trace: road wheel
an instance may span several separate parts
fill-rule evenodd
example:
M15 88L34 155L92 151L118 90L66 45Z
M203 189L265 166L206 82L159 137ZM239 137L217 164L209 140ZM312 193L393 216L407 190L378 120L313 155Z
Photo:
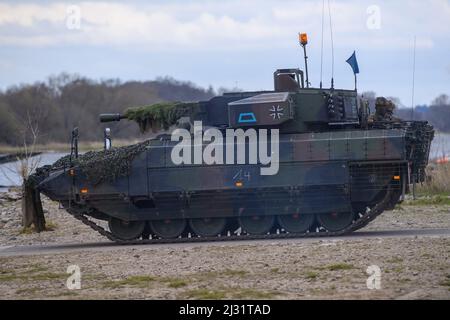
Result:
M175 238L181 235L185 229L187 223L185 219L164 219L162 220L153 220L149 222L150 227L155 235L161 238Z
M343 230L351 224L354 218L354 213L350 212L337 213L336 211L331 213L323 213L317 215L317 219L320 225L327 230L331 232L335 232Z
M242 229L246 232L250 234L257 235L262 235L268 233L272 229L275 220L274 216L270 215L252 215L248 216L241 216L239 219L239 224Z
M226 218L197 218L195 219L190 219L189 223L191 228L197 235L205 237L216 236L222 233L225 228L227 223Z
M305 214L296 213L292 214L287 214L279 215L277 218L279 225L286 231L292 233L303 233L309 230L314 222L314 214Z
M142 234L144 230L145 226L145 221L126 221L111 217L109 220L109 228L113 235L118 238L122 240L133 240L139 238Z

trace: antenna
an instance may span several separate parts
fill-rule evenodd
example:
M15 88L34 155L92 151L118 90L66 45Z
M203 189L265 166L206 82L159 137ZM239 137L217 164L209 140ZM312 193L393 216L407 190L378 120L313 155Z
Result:
M322 86L323 64L323 53L324 35L324 16L325 4L325 0L322 0L322 17L321 36L321 51L320 70L320 87L322 90Z
M333 33L332 22L331 13L331 9L330 0L328 0L329 21L330 26L331 44L332 62L332 70L331 85L332 90L334 87L334 48Z
M412 86L411 109L411 120L414 120L414 102L415 82L415 70L416 50L416 36L414 36L413 56L413 61L412 80ZM416 200L416 175L414 172L413 177L413 186L412 190L413 196L413 200Z
M415 108L414 103L415 85L415 74L416 56L416 36L414 36L413 55L413 61L412 80L412 87L411 108L412 106L411 113L411 120L414 120L414 114Z

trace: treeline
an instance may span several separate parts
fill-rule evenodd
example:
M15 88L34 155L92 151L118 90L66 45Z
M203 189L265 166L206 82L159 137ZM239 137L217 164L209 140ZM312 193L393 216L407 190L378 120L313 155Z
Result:
M437 131L444 132L450 132L450 99L448 95L443 94L434 99L430 106L418 106L413 109L409 108L398 109L397 115L403 119L410 120L426 120L430 122L434 127Z
M146 105L164 101L195 101L206 100L217 94L221 94L226 89L220 88L217 92L211 87L205 89L197 86L190 82L183 82L168 78L159 78L153 81L140 82L136 81L121 82L120 80L108 80L96 81L76 75L63 73L57 76L50 77L46 81L12 87L0 93L0 144L20 146L25 142L33 141L33 136L37 137L37 143L42 144L50 142L68 142L70 138L70 132L75 126L79 127L80 140L89 141L98 141L102 139L103 132L105 125L101 125L98 120L98 114L103 113L122 113L127 107ZM439 131L450 132L450 98L446 95L441 95L435 99L429 107L425 106L414 108L414 120L429 120ZM132 139L140 137L138 126L133 122L123 121L118 123L109 123L114 139ZM411 108L400 108L395 111L397 116L403 119L412 119ZM361 95L368 100L372 112L374 112L376 94L372 92L365 92ZM400 106L400 102L397 98L388 97Z
M0 144L17 145L32 141L34 136L37 136L37 143L42 144L50 142L67 142L70 137L70 132L75 126L79 127L80 140L91 141L102 139L104 126L99 124L98 117L99 113L116 112L121 113L128 107L144 105L164 101L193 101L206 100L217 94L212 88L204 89L197 86L192 83L178 81L171 78L159 78L153 81L140 82L136 81L122 82L118 80L110 80L96 81L75 75L63 73L44 82L40 82L29 85L22 85L10 88L0 94ZM114 138L127 139L139 137L139 131L137 126L134 122L122 121L123 122L107 124L112 130Z

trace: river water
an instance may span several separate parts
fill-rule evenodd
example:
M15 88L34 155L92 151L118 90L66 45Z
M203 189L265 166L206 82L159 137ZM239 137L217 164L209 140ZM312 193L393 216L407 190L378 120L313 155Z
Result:
M431 146L430 155L430 159L441 158L444 156L450 157L450 134L448 133L436 133Z
M7 186L17 186L21 185L22 181L21 177L17 173L17 169L20 162L9 162L11 163L0 164L0 192L7 191ZM447 157L450 156L450 134L436 133L435 137L432 143L430 154L430 159L434 159L446 155ZM58 153L50 152L48 153L44 153L38 156L39 166L55 163L54 162L63 156L67 155L67 153Z
M18 173L18 169L20 166L20 161L11 162L0 164L0 192L7 191L7 186L18 186L22 184L22 179ZM60 158L68 154L66 153L60 153L50 152L48 153L44 153L38 156L32 158L30 161L37 161L39 166L47 165L53 163Z

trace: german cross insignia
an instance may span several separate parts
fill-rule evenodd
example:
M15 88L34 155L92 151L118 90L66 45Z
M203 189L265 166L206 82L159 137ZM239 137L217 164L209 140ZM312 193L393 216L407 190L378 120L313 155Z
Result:
M283 110L284 112L284 108L278 105L276 106L272 106L270 110L269 109L270 115L274 120L279 119L284 115Z

